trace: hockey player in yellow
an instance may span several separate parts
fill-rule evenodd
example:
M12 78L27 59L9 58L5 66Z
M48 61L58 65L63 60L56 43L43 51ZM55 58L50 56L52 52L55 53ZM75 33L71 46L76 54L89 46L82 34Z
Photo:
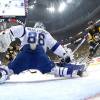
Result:
M87 24L89 25L87 29L86 28L87 34L87 40L89 44L90 57L91 55L92 57L95 52L100 43L100 27L99 23L94 23L91 21Z

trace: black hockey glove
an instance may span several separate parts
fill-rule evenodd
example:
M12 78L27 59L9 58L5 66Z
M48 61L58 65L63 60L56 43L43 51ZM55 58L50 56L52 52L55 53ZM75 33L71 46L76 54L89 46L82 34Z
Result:
M67 63L71 62L71 60L69 56L68 55L65 59L61 59L62 64L63 63Z

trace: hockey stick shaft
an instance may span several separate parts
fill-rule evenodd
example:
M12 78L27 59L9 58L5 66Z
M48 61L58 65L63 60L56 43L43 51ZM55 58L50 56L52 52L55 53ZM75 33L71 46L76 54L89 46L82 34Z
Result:
M76 48L73 52L73 54L78 50L85 41L87 39L84 38L81 42Z
M37 73L37 71L35 71L27 70L32 74Z

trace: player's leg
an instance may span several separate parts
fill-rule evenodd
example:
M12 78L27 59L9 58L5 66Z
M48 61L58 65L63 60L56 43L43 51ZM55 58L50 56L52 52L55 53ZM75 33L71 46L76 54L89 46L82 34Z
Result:
M84 70L85 72L85 65L77 65L73 64L69 64L67 65L63 67L64 66L61 67L57 66L52 69L51 72L52 73L53 73L57 76L59 76L64 77L62 76L67 77L73 77L78 76L82 77L83 75Z
M96 45L95 42L91 41L90 40L89 47L89 52L90 54L89 55L90 57L93 56L95 50L94 49Z
M35 66L36 65L35 62L34 52L33 51L29 49L29 46L25 46L23 50L19 52L15 59L7 65L9 66L7 67L5 67L1 66L0 68L1 68L5 69L3 71L5 71L6 69L8 76L9 76L13 74L17 74L21 73L21 72L26 70L31 69L31 65ZM7 78L6 77L4 81L6 81ZM3 74L1 74L2 76L0 77L3 77ZM1 78L0 81L2 82ZM2 70L0 71L1 73L2 71ZM34 56L34 60L33 58Z
M35 69L39 70L40 72L44 74L50 72L51 70L55 65L53 61L51 61L41 46L38 46L37 49L36 53L37 53L36 61L37 65Z
M25 45L20 52L19 52L14 60L8 64L8 67L4 67L3 69L7 68L7 75L9 76L13 74L18 74L22 72L23 71L30 69L36 69L42 72L43 73L45 73L50 72L50 71L53 67L54 66L51 60L50 62L49 59L46 55L42 47L41 46L37 46L35 50L31 50L29 45ZM3 81L3 82L7 80L6 76L4 80ZM2 76L0 77L3 77L3 73ZM1 78L0 81L2 82ZM11 72L13 73L10 73Z
M12 74L16 74L20 73L22 69L21 66L18 65L22 63L20 63L21 61L24 62L20 59L18 58L20 58L20 54L18 54L14 61L11 62L7 65L9 66L3 66L5 65L0 66L0 83L4 83L8 78L9 80L9 78ZM19 62L19 63L18 64L18 62ZM21 68L21 69L20 70L20 68Z
M10 78L8 77L13 74L13 70L9 69L8 67L4 65L0 65L0 83L3 83Z
M38 65L38 70L40 70L43 74L46 73L50 72L51 73L57 76L64 77L73 77L73 75L76 71L76 75L74 76L79 75L77 76L82 76L82 72L84 72L85 66L86 65L79 65L71 64L67 64L65 68L65 66L59 67L51 61L42 49L41 50L39 49L40 50L38 54L38 61L37 59L38 63L37 61Z

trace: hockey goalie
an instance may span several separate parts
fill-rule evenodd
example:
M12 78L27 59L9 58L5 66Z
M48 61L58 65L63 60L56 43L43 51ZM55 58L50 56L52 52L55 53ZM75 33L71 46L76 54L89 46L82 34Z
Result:
M12 26L12 27L8 29L7 34L11 34L14 38L21 38L21 46L20 51L14 59L5 67L5 65L1 65L0 68L0 83L4 83L7 79L9 79L12 74L18 74L26 70L33 69L39 70L42 74L49 73L51 73L56 76L60 77L64 77L71 78L75 76L82 77L85 71L86 71L85 67L87 67L83 64L74 64L72 63L70 55L68 54L58 41L53 38L50 33L46 31L44 26L43 23L39 22L37 22L34 27L35 28L30 27L26 27L22 25ZM47 54L46 53L47 48L49 48L53 53L62 58L60 64L56 64L51 60L49 59ZM11 39L9 36L9 44L7 44L7 47L10 43ZM6 51L6 48L5 49Z

